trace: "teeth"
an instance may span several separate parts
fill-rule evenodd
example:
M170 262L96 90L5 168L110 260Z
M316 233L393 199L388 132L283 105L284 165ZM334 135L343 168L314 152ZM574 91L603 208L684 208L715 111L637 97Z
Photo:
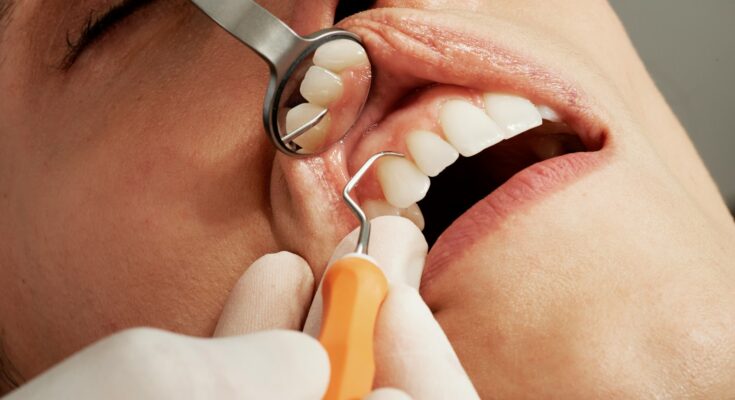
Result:
M406 140L407 147L410 154L419 169L425 174L431 177L437 176L441 172L447 167L456 161L459 155L455 148L434 133L429 131L418 130L412 132L407 135Z
M303 148L307 152L315 152L321 149L330 125L331 119L328 113L321 121L321 122L293 141ZM303 103L289 110L286 116L286 131L289 133L297 129L318 115L325 108L309 103Z
M407 208L401 209L392 205L385 201L379 200L366 200L361 206L367 217L369 220L382 216L401 216L410 220L421 230L423 230L425 223L423 215L418 205L417 204L413 204Z
M503 139L503 135L502 131L494 121L480 109L467 102L459 100L450 100L445 103L440 111L439 116L441 125L448 140L461 155L469 157L497 143Z
M400 210L401 216L402 216L410 220L421 230L423 230L425 226L425 221L422 212L417 204L413 204L407 208Z
M510 138L516 135L543 124L541 115L533 103L526 99L518 96L504 94L490 93L484 95L485 108L487 113L502 129L506 139Z
M380 216L400 216L402 211L398 208L384 201L380 200L366 200L361 206L366 215L368 219L372 219L376 218Z
M394 206L400 208L407 208L422 199L426 194L430 185L429 177L424 174L410 161L403 158L389 157L380 160L377 169L377 175L385 197L388 202Z
M363 47L357 42L347 39L341 39L328 42L320 46L316 51L313 58L313 63L318 66L322 67L334 72L338 73L345 69L350 67L369 63L367 55Z
M536 107L541 116L543 120L547 120L553 122L562 122L560 117L554 110L547 106L543 105L536 106Z
M311 103L322 106L327 106L333 101L341 97L343 90L343 83L339 76L328 70L318 66L312 66L307 71L300 87L300 91L303 97Z

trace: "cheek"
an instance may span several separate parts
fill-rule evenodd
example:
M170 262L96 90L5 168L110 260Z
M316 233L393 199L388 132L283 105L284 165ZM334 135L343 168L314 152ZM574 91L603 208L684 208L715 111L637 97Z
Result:
M13 317L24 334L12 339L21 360L34 360L20 369L31 375L91 342L122 328L147 325L194 335L211 335L226 295L247 266L259 256L276 249L270 225L268 189L273 152L261 128L260 113L264 81L258 72L264 67L234 42L211 37L212 45L201 45L209 50L196 57L188 48L141 55L113 78L93 74L97 80L85 80L63 89L59 84L40 102L45 108L43 120L27 114L18 150L27 155L12 201L18 211L11 218L17 248L27 249L14 256L12 275L17 278L9 289L18 298L17 309L37 311Z

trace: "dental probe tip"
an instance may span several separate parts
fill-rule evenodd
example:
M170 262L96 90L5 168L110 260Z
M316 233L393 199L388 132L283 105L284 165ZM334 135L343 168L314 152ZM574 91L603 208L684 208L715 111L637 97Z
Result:
M367 255L370 233L370 223L365 214L358 204L349 194L359 182L359 181L376 160L385 156L405 157L404 154L392 151L383 151L373 155L364 163L347 183L343 191L343 197L348 206L357 217L360 224L359 234L357 244L355 249L355 253Z

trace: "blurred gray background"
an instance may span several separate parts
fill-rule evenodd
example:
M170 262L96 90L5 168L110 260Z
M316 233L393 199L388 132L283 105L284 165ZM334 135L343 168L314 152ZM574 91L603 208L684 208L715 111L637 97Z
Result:
M700 154L717 183L731 210L735 216L735 123L735 76L735 0L609 0L620 17L645 64L662 92L688 132Z

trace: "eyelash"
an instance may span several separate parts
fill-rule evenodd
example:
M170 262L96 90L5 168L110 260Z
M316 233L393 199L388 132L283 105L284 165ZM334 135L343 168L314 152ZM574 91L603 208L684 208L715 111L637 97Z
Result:
M117 25L143 7L155 0L124 0L119 3L109 8L99 16L95 16L95 11L91 11L77 39L72 41L70 31L67 31L66 35L67 51L61 63L61 68L66 71L73 65L85 49L100 39Z

